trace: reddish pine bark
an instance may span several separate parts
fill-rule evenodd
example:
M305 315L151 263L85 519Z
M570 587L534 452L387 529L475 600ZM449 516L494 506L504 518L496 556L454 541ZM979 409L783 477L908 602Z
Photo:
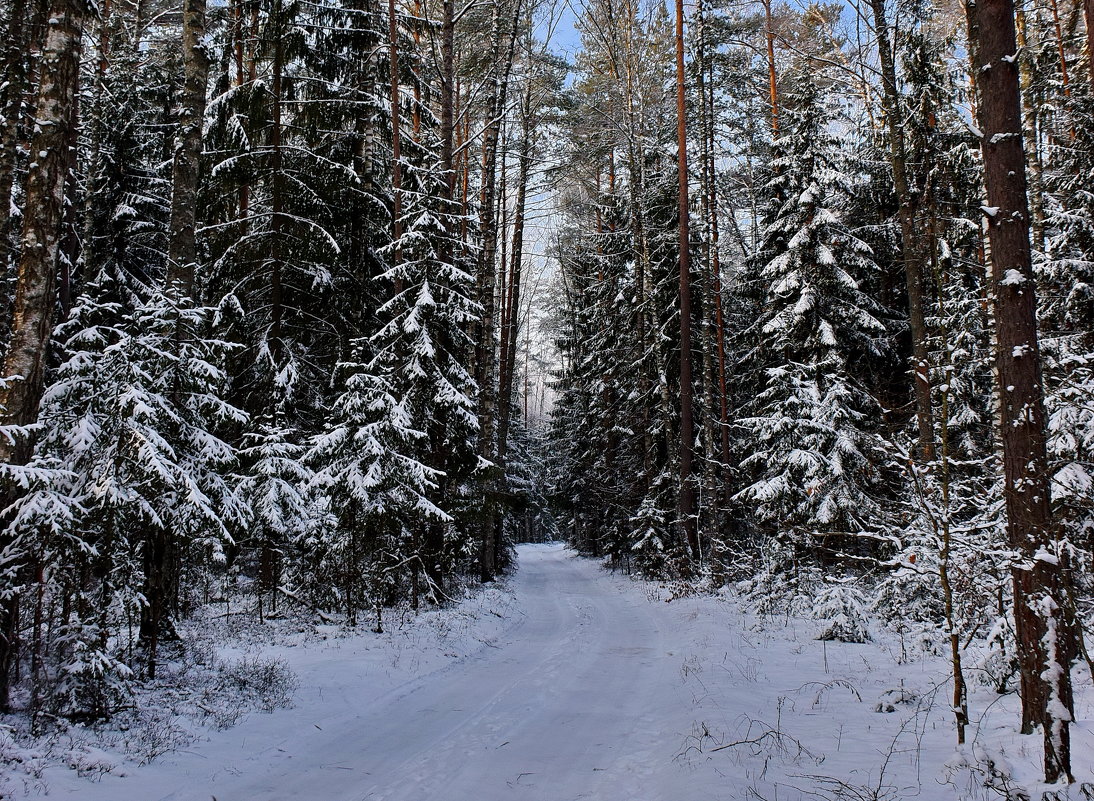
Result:
M697 562L700 556L696 507L696 493L693 474L694 442L692 363L690 264L690 239L685 88L684 44L684 21L683 0L676 0L676 63L678 167L679 291L680 332L680 371L679 514L682 538Z
M980 97L979 110L984 165L995 324L1000 436L1003 453L1008 540L1018 557L1012 568L1015 619L1023 710L1023 730L1029 732L1038 724L1044 731L1045 781L1071 780L1069 724L1073 710L1070 666L1076 651L1074 629L1067 620L1063 570L1055 544L1046 449L1046 428L1030 238L1030 220L1023 143L1014 0L981 0L968 8ZM1046 648L1046 640L1056 643L1054 648Z

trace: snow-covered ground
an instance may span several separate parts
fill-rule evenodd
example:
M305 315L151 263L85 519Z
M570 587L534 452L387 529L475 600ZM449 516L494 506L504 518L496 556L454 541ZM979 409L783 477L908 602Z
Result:
M114 771L93 782L60 765L46 769L34 794L91 801L443 801L672 801L849 799L992 799L1004 796L984 786L989 761L997 766L996 785L1033 781L1038 772L1039 739L1015 735L1016 701L977 685L971 699L970 743L962 760L955 749L946 660L934 643L875 632L875 642L858 645L816 641L816 621L754 619L732 599L703 596L672 597L672 589L615 576L558 545L520 547L520 568L510 585L478 594L455 610L427 613L380 636L368 633L286 641L263 655L284 660L299 677L293 708L249 715L225 731L204 730L202 740L140 767L119 762ZM1079 724L1074 727L1076 779L1094 783L1094 696L1086 672L1077 675ZM1076 784L1069 797L1086 798Z

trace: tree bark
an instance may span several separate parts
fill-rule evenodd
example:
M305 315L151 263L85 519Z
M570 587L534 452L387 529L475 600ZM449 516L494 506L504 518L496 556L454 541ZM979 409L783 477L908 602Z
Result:
M401 107L399 67L397 37L398 29L395 0L388 0L389 28L390 82L392 140L392 231L396 247L396 259L399 259L399 241L402 237L402 176L401 153L400 114Z
M50 20L40 63L40 76L35 131L31 144L32 158L27 177L25 207L11 337L0 383L0 426L26 426L35 423L44 386L44 370L53 323L58 256L66 181L73 161L69 146L76 121L71 113L78 89L82 31L86 9L81 0L54 0L50 8ZM4 601L0 624L0 710L8 707L10 674L16 654L18 594ZM6 464L23 464L30 455L31 444L23 437L15 441L0 436L0 461ZM5 490L4 509L14 500ZM7 544L0 538L0 549Z
M197 260L196 231L196 211L203 143L202 134L206 103L209 57L203 42L205 31L206 0L184 0L182 42L184 81L172 169L173 185L170 224L170 240L167 277L168 287L177 291L181 298L192 298Z
M501 467L505 465L510 424L520 306L526 198L532 160L531 145L533 121L531 76L527 76L521 107L521 130L519 148L519 164L512 239L510 274L501 343L498 422L498 456Z
M1049 0L1049 7L1052 15L1056 47L1059 63L1062 93L1066 97L1070 97L1070 76L1068 71L1066 49L1057 0ZM1070 137L1074 138L1074 130L1072 129Z
M271 197L271 229L272 245L269 263L270 275L270 309L271 316L270 339L270 351L274 364L274 369L280 369L284 353L283 340L283 291L282 282L283 260L282 244L284 237L283 190L282 103L284 58L283 43L283 6L281 0L275 0L273 11L275 22L274 34L275 39L272 56L271 99L272 122L270 135L271 159L270 187Z
M460 211L461 219L459 240L462 247L467 248L470 240L470 176L471 170L470 165L471 153L468 144L471 140L471 115L466 113L462 126L462 130L459 134L459 144L462 149L459 171L460 189ZM469 107L472 101L470 89L461 94L457 92L457 97L461 99L462 107Z
M777 73L774 46L775 35L774 34L772 12L772 0L763 0L765 19L764 29L767 61L769 102L770 106L770 121L773 138L777 138L779 134L779 103L777 83Z
M245 0L235 0L233 25L235 72L235 87L241 87L247 82L255 79L257 69L256 58L257 21L258 3L253 4L250 20L245 20L243 15ZM239 188L237 218L243 221L241 231L246 234L247 220L250 213L250 194L251 186L249 180L243 180Z
M688 182L684 44L684 17L683 0L676 0L676 81L678 168L679 290L680 334L680 368L679 511L681 537L697 563L700 558L700 551L696 510L696 492L693 473L694 439L693 407L690 267L690 235Z
M1043 95L1039 96L1035 89L1033 69L1028 58L1019 56L1019 80L1023 106L1024 143L1027 161L1028 198L1031 218L1031 243L1035 251L1044 253L1045 245L1044 174L1040 144L1041 119L1040 106ZM1027 36L1026 15L1021 0L1016 0L1016 11L1015 20L1017 44L1021 52L1029 52L1029 41Z
M9 253L8 227L10 220L11 199L18 149L19 125L27 79L26 62L26 28L27 0L12 0L6 43L4 50L4 67L3 84L0 88L0 123L3 127L0 133L0 264L6 264Z
M456 88L454 46L454 0L443 0L442 7L441 32L440 118L441 164L444 171L447 191L447 200L452 201L455 195L456 179L454 160L454 140L455 136L454 101Z
M898 217L901 231L902 259L906 281L912 349L912 377L916 411L920 455L926 460L934 459L935 439L929 368L928 336L925 313L923 247L916 223L919 201L908 181L906 151L902 120L902 111L898 89L895 62L883 0L869 0L873 15L883 85L882 104L888 130L889 159L899 206Z
M1013 0L983 0L969 5L970 39L976 42L975 63L980 93L979 116L984 164L996 342L996 365L1004 468L1008 542L1020 558L1012 567L1014 613L1020 668L1024 731L1040 724L1044 733L1045 781L1071 780L1069 725L1073 712L1070 666L1076 652L1074 628L1067 619L1062 570L1051 514L1046 448L1046 425L1036 319L1036 299L1032 262Z
M1087 62L1089 74L1089 83L1092 91L1094 91L1094 0L1083 0L1083 5L1087 42Z
M84 6L77 0L55 0L51 9L50 26L41 61L41 77L36 116L36 131L31 144L32 160L27 177L24 223L15 298L12 336L4 366L4 382L0 389L0 407L3 425L28 425L36 420L43 384L43 369L52 328L59 243L64 201L64 189L72 161L69 144L75 120L70 112L76 96ZM0 460L11 464L17 457L18 448L5 438L0 438Z
M497 160L501 115L505 108L509 77L515 50L516 30L520 17L520 0L517 1L510 31L504 30L500 3L494 7L494 41L491 65L494 75L486 105L487 123L483 139L483 168L480 219L481 248L477 279L478 301L482 308L482 324L478 327L475 372L479 390L479 450L481 457L492 462L496 458L497 354L494 343L496 307L495 291L497 279L498 219L495 213ZM483 522L480 546L480 575L484 582L493 580L496 572L496 525L492 518Z

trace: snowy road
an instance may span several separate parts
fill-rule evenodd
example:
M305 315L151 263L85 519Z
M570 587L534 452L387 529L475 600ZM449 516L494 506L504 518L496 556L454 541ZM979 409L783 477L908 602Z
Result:
M380 636L332 627L262 650L289 663L301 680L293 708L252 714L224 732L199 727L199 741L140 768L125 762L95 782L60 764L43 775L50 797L74 801L639 801L814 801L839 797L963 801L993 797L955 756L952 717L947 710L948 664L934 644L876 630L876 641L860 645L816 641L819 621L802 618L761 619L731 599L698 595L671 599L666 588L608 573L560 546L522 546L511 594L494 589L476 594L450 609L422 614ZM1037 748L1016 734L1017 700L982 684L972 684L973 748L1006 760L1020 776L1038 776ZM1094 781L1094 692L1078 695L1073 743L1082 781Z
M604 574L595 562L581 559L559 546L522 547L515 584L518 605L525 613L495 643L449 666L420 677L364 705L354 706L352 689L311 701L304 686L294 710L250 718L229 738L219 738L188 753L171 755L125 779L109 778L80 792L80 801L210 801L465 801L602 799L606 801L684 801L687 771L673 761L684 735L662 729L652 709L672 702L675 693L685 708L691 703L679 679L680 658L665 649L665 634L650 612L658 609ZM656 786L678 787L677 792L662 794Z

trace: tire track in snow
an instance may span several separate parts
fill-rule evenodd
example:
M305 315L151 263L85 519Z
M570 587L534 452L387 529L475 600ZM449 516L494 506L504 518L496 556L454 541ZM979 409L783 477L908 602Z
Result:
M557 546L523 546L513 588L525 616L500 634L498 642L355 707L352 688L330 688L339 701L322 700L317 688L310 694L314 709L305 702L283 713L284 728L262 735L240 725L237 738L170 757L125 780L108 779L110 787L121 792L109 801L303 801L571 801L683 801L679 795L662 798L650 780L678 770L671 762L681 740L677 733L660 731L649 701L675 692L687 704L677 672L679 657L666 653L664 626L670 618L601 571L598 565ZM320 672L327 676L346 676L346 664ZM107 781L85 797L104 800Z

